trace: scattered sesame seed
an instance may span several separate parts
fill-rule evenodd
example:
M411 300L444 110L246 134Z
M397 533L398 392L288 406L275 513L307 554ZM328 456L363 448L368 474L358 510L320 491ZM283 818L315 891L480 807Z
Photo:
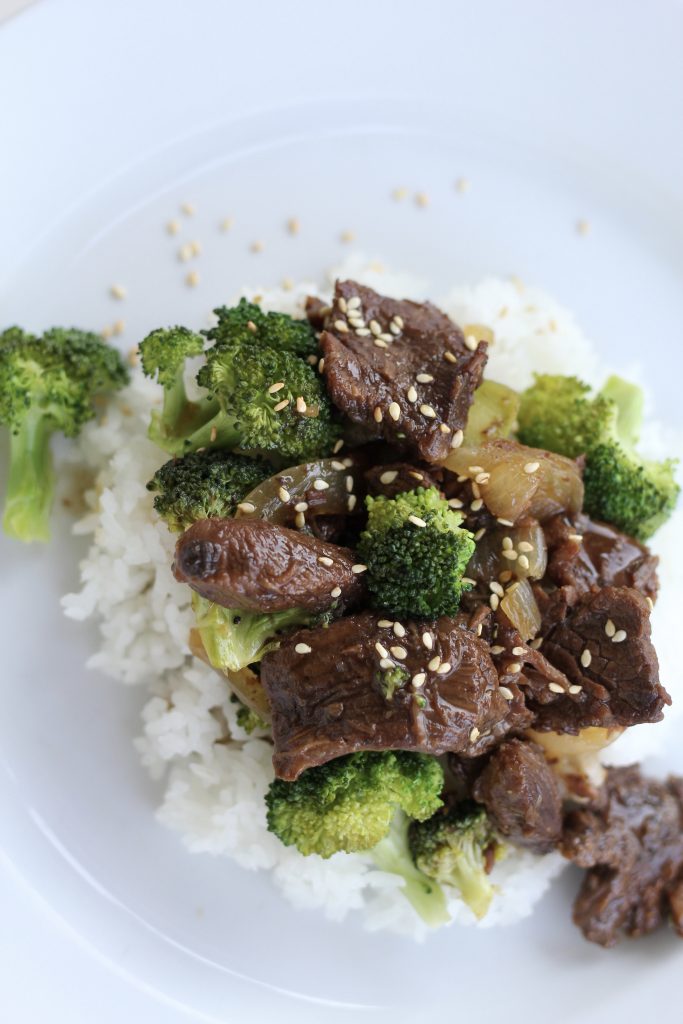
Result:
M529 647L535 650L539 650L543 643L543 638L539 637L529 643Z
M465 177L461 177L456 180L455 185L456 190L460 193L463 194L469 190L471 184L469 179Z
M426 404L422 404L419 408L421 413L428 418L436 418L436 413L432 406Z
M296 513L302 513L308 510L309 506L306 501L302 501L295 504L294 509Z
M399 314L395 314L392 319L393 324L394 322L401 330L404 326L404 320Z
M359 327L355 329L356 335L360 337L369 337L371 333L370 330L365 327Z
M499 692L506 700L510 701L514 699L514 695L512 691L508 687L504 686L499 686Z
M590 231L590 224L587 220L583 219L579 219L576 224L576 229L578 234L582 236L588 235Z
M338 319L334 323L334 328L341 333L348 333L349 328L346 322L342 320Z
M415 202L418 207L423 208L427 207L429 204L429 199L428 195L424 192L417 192L415 195Z
M405 660L407 657L407 652L405 648L401 646L391 646L390 651L393 657L399 660Z
M475 483L480 485L484 485L488 483L490 479L490 473L485 472L477 474L475 478Z
M621 643L627 639L627 634L625 630L621 629L616 632L612 638L612 643Z
M334 470L339 471L343 471L345 468L344 463L338 460L331 460L331 466Z
M291 500L291 496L288 490L282 485L279 489L278 494L281 501L286 503Z
M352 493L354 485L354 480L353 476L349 474L345 478L345 486L347 493Z
M377 622L379 627L384 628L388 628L393 626L393 621L386 619L382 619Z
M589 649L587 648L582 651L580 660L583 667L587 668L591 665L592 659L592 655Z
M264 249L264 244L261 240L256 240L251 243L249 248L252 253L256 254L261 253Z
M615 635L616 629L615 625L611 619L608 619L605 625L605 633L610 639Z
M581 685L576 684L570 685L569 689L568 694L575 695L581 692L583 688Z
M302 396L298 396L296 400L296 407L297 411L301 414L305 414L307 410L307 405L305 401Z
M504 646L497 645L491 647L491 654L495 656L502 654L505 650Z
M471 730L469 734L469 741L474 744L479 737L480 735L480 730L475 726Z
M357 501L357 496L354 494L350 494L347 500L347 508L349 512L353 511L356 505Z
M434 381L434 377L430 374L425 373L421 373L417 375L416 379L418 383L426 384Z
M298 235L300 228L300 221L295 217L291 217L293 218L288 219L286 226L288 232L292 235Z
M393 623L393 628L396 635L402 638L406 635L406 631L404 626L400 622L397 621Z
M340 241L345 244L349 244L355 240L355 232L348 230L344 230L340 235Z
M101 330L100 334L102 338L106 340L112 336L113 332L112 327L108 325Z
M510 674L517 674L521 673L523 665L519 662L510 662L506 667L506 672Z
M483 627L483 623L481 622L477 625L476 629L476 633L477 637L482 635Z
M383 332L381 326L376 319L372 319L369 323L369 328L373 335L378 336Z
M479 498L471 502L470 506L470 510L474 512L480 511L484 504L483 499Z
M511 521L507 519L501 518L497 518L497 522L501 525L508 527L513 527L514 523Z
M492 593L489 599L489 603L492 610L495 611L499 608L500 599L496 593Z
M376 422L379 423L383 421L383 415L382 411L379 406L375 407L373 415Z
M306 361L307 361L309 365L315 366L318 361L318 357L314 355L310 355L306 357Z
M520 552L532 552L534 549L533 545L527 541L522 541L518 543L517 547Z
M171 235L175 235L179 232L180 228L180 224L177 219L173 219L166 223L166 229L167 233Z
M388 652L386 648L378 641L374 645L378 654L383 658L388 658Z
M427 667L429 671L437 671L441 663L440 656L436 655L429 662Z
M295 645L295 652L299 654L307 654L312 652L312 648L308 644L300 642Z
M412 403L416 401L418 396L415 387L411 384L406 393L407 400Z
M537 461L529 462L524 466L524 473L531 474L537 471L540 467L540 463Z
M464 507L464 503L461 499L455 498L451 498L453 499L448 499L448 504L450 508L456 509L460 509Z
M234 222L233 218L228 216L222 219L219 226L221 231L225 232L229 231L232 227Z
M277 412L281 411L285 409L289 403L290 399L284 399L278 403L273 407L273 411Z
M377 340L381 340L387 345L393 342L393 337L390 333L384 332L380 334Z
M215 425L211 427L210 436L210 441L214 443L217 437L217 429Z
M305 517L302 512L298 512L295 517L295 526L299 529L303 529L305 525Z
M335 444L333 448L333 454L337 454L343 447L345 443L343 439L339 439Z
M462 577L461 578L461 582L466 585L470 585L474 586L476 583L476 581L470 577L464 576Z
M285 387L285 382L276 382L267 389L269 394L274 394L281 390Z
M187 274L185 279L186 283L189 287L195 287L198 285L200 278L198 271L192 270Z
M336 598L340 596L342 592L340 586L335 586L330 593L333 598Z
M512 654L519 657L525 655L525 648L521 646L517 646L512 648Z
M351 311L355 309L360 309L361 305L361 301L360 296L356 295L349 297L346 301L348 310Z
M391 193L391 197L396 201L401 201L407 197L408 193L408 189L404 187L395 187Z
M248 330L252 333L257 333L258 329L256 325L252 320L248 320L246 325Z
M426 680L426 673L420 672L415 674L412 678L412 683L415 687L419 687L423 686Z
M117 319L112 326L112 331L113 335L117 336L122 334L125 329L125 321L121 319Z
M357 574L361 574L367 571L367 565L360 563L352 565L352 573Z
M381 669L386 670L392 669L394 667L394 663L391 659L387 658L382 658L379 663Z
M407 519L414 525L423 528L427 525L425 521L421 518L415 515L411 514Z
M477 339L474 335L466 335L464 341L466 346L469 351L475 351L478 347L479 343Z
M320 358L318 362L318 372L322 374L324 370L325 362L324 358Z
M426 632L422 634L421 640L423 644L426 649L431 650L433 647L433 637L428 633Z
M523 554L518 556L517 565L523 570L529 570L530 564L528 557Z
M457 358L455 354L450 350L446 350L444 353L444 359L450 363L454 364L457 362Z
M392 335L397 336L401 334L401 329L393 320L390 324L389 329Z
M464 434L462 429L457 429L453 435L450 445L453 449L457 448L461 446L464 438Z
M255 505L250 502L244 502L238 503L238 510L248 514L255 512Z
M389 414L394 421L399 421L401 413L400 406L394 401L390 403L388 410Z
M198 240L194 240L189 243L191 254L193 256L197 256L201 254L202 248L201 244Z
M133 346L129 351L128 356L128 360L129 364L133 367L137 366L139 362L139 353L137 347Z
M317 491L322 491L327 490L330 486L328 482L320 478L313 481L313 488Z
M577 543L581 543L583 540L583 535L573 533L575 534L570 534L568 535L568 539Z
M113 298L117 300L122 300L126 298L127 292L126 288L122 285L118 284L113 284L110 289L110 293Z
M499 583L495 581L491 581L489 584L489 588L492 592L500 597L504 597L504 592L503 588Z
M347 304L346 300L343 296L339 296L337 300L337 305L340 311L345 314L347 311Z
M501 583L507 583L512 579L513 573L508 570L500 572L498 578Z
M650 610L651 612L654 608L654 603L651 597L647 595L645 599L647 603Z
M509 560L513 561L518 558L517 552L513 549L506 549L501 552L503 557Z
M477 542L482 539L486 532L486 528L482 527L474 534L474 538L475 542Z
M554 682L548 684L548 688L551 692L560 694L564 694L565 690L563 686Z
M398 475L398 471L394 470L387 470L380 475L380 483L387 485L394 482Z
M484 471L483 467L477 465L473 465L468 467L468 473L473 476L474 476Z

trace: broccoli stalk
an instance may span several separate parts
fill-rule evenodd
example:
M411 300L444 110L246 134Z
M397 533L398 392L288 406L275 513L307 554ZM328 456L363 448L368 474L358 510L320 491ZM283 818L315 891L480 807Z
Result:
M26 542L49 540L49 515L53 500L54 478L50 442L53 434L60 432L69 437L77 436L84 423L95 416L93 397L123 387L129 377L118 353L103 343L98 335L74 329L52 328L39 339L16 328L11 328L0 335L0 421L10 429L10 460L3 525L7 535Z
M225 608L210 601L193 592L192 603L198 629L208 657L213 667L230 671L237 671L260 661L267 652L278 647L282 632L311 624L313 617L311 612L304 609L295 608L273 613L251 613L236 609Z
M318 854L325 859L340 851L349 852L371 850L388 834L391 823L397 808L418 821L428 817L441 805L440 793L443 787L443 771L438 761L426 755L402 751L353 753L304 771L294 783L275 779L266 796L268 829L279 837L285 845L294 845L303 855Z
M669 516L675 506L679 489L674 477L676 460L645 461L634 450L641 427L643 401L641 389L617 377L611 377L601 392L592 397L589 387L576 378L546 375L538 375L533 386L523 393L519 414L519 439L525 444L542 448L570 457L586 456L584 475L584 508L589 515L611 523L640 540L647 540Z
M421 871L413 861L408 842L408 829L411 822L399 811L394 817L388 835L373 848L372 855L375 865L382 870L400 876L404 883L402 891L404 895L427 925L435 928L448 923L450 919L444 893L439 884Z
M461 595L468 585L461 580L476 545L472 534L461 528L462 515L451 509L435 488L419 488L415 491L402 493L391 499L382 496L366 499L369 520L359 543L359 557L367 566L366 581L373 605L394 615L431 618L456 613Z
M452 886L458 890L463 900L480 920L488 911L494 892L486 872L486 852L497 842L485 809L470 801L465 801L450 808L445 808L423 822L411 823L408 839L413 859L418 869L436 882Z

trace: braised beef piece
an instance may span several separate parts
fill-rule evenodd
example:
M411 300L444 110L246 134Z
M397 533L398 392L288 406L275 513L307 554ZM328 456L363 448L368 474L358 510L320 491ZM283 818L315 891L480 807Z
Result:
M261 663L261 676L272 710L275 773L278 777L292 781L305 769L357 750L406 749L437 755L454 750L474 757L494 747L511 729L525 729L531 720L518 690L506 699L499 689L496 673L485 643L450 617L428 622L380 625L384 616L367 612L339 619L324 629L300 630L284 640L279 649L266 655ZM402 670L402 679L395 675L395 669Z
M381 495L392 498L402 493L420 488L438 487L437 477L428 471L404 462L395 462L387 464L375 466L365 471L365 479L368 493L373 496Z
M527 847L539 853L549 852L557 845L562 831L562 802L558 782L540 747L533 743L514 738L502 743L491 755L473 787L473 798L484 805L497 830L514 844Z
M307 296L305 303L305 313L313 328L318 331L322 330L324 325L325 317L329 312L330 306L319 298L314 296Z
M359 601L365 592L362 574L354 573L352 567L359 561L353 551L262 520L213 518L196 522L178 540L175 554L174 573L177 580L186 583L204 597L222 606L256 612L274 612L297 607L319 613L337 604L348 606Z
M398 442L427 462L443 460L450 450L455 431L464 428L474 392L480 383L487 356L487 346L482 341L474 352L467 348L462 331L443 313L429 303L418 303L387 298L353 281L337 282L331 313L327 314L320 342L324 358L324 376L332 401L351 421L362 424L375 436Z
M565 819L561 847L562 853L580 867L588 869L574 906L574 920L587 939L606 947L614 946L623 935L638 937L655 930L671 912L680 930L681 880L683 876L683 806L680 800L680 779L662 783L644 778L637 766L609 769L605 785L603 807L573 810Z
M627 587L635 589L654 601L658 593L657 560L644 545L622 533L612 526L591 520L588 516L580 515L573 520L559 514L543 525L549 553L546 580L556 585L573 587L577 595L606 586Z

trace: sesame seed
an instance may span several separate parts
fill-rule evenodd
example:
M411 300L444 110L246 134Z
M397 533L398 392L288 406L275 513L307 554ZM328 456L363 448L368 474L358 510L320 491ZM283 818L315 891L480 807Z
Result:
M461 177L456 180L455 187L458 192L462 194L468 191L470 187L470 183L469 179L465 177Z
M444 353L444 359L450 363L456 363L457 359L456 355L450 350L446 350Z
M616 632L612 638L612 643L620 643L627 639L627 634L625 630L621 629Z
M402 638L406 635L405 627L398 621L394 623L393 629L396 635Z
M482 635L483 627L483 623L480 622L477 626L476 631L476 635L480 637Z
M422 634L421 640L423 644L426 649L431 650L433 647L433 637L428 633L426 632Z
M389 470L382 473L379 478L381 483L386 485L390 484L394 482L398 475L398 471L394 470Z
M327 490L330 486L328 482L320 478L313 481L313 488L317 491L322 491Z
M130 348L128 355L128 360L129 364L133 367L137 366L139 362L139 353L137 347Z
M366 337L370 336L371 332L367 328L363 327L355 328L356 335L360 337Z
M575 695L581 692L583 688L581 685L576 684L569 686L569 694Z
M345 486L347 493L352 493L354 485L354 479L352 475L347 475L345 478Z
M608 619L605 625L605 633L610 639L616 634L616 629L615 625L611 619Z
M307 511L309 507L308 503L304 501L295 504L294 508L295 512L301 513Z
M298 512L295 517L295 524L298 529L303 529L305 525L305 518L304 513Z
M393 621L385 619L381 619L377 623L379 627L384 628L388 628L393 626Z
M493 592L489 599L489 603L492 610L495 611L497 610L499 606L500 600L499 596Z
M519 588L520 584L519 582L514 582L507 588L506 593L509 594L513 593Z
M564 694L565 690L563 686L554 682L548 684L548 688L551 692L560 694Z
M482 508L484 503L483 499L479 498L470 503L470 507L471 511L476 512Z
M431 406L426 404L422 404L419 408L421 413L428 418L435 418L437 414Z
M297 643L295 646L295 652L299 654L307 654L312 652L312 648L308 644L304 643Z
M127 292L126 288L122 285L118 284L115 284L111 286L110 292L112 297L117 300L122 300L126 298Z
M507 700L510 701L514 699L514 695L512 691L508 687L504 686L500 686L499 689L500 694Z
M506 583L511 580L513 575L511 571L506 570L498 574L498 578L501 583Z
M415 202L418 207L423 208L427 207L429 204L429 199L428 195L424 192L417 192L415 195Z
M167 232L171 235L175 235L179 232L180 228L180 224L177 220L173 219L167 223L166 228Z
M321 564L328 567L334 565L334 560L327 556L318 556L317 561Z
M378 654L383 658L388 658L388 652L386 648L378 641L374 645Z
M333 448L333 454L337 454L342 449L344 445L344 439L339 439L335 444Z
M336 598L340 596L342 592L340 586L335 586L330 593L333 598Z
M284 399L278 403L273 407L273 411L278 412L284 410L289 404L290 399Z
M529 643L530 647L535 650L539 650L543 643L543 639L544 638L540 637Z
M439 429L442 433L447 434L451 432L451 427L444 423L439 424Z
M310 355L306 357L306 359L307 363L312 366L315 366L318 361L318 357L314 355Z
M389 414L394 421L399 421L401 413L400 406L394 400L389 406L388 410Z
M291 217L287 222L286 226L288 231L291 235L295 235L299 233L300 227L300 221L295 217Z
M367 571L367 565L360 563L352 565L352 573L357 574L361 574Z
M499 655L504 653L505 648L501 646L497 645L491 647L491 654L495 656Z
M380 661L380 667L384 670L388 670L394 668L394 663L391 659L387 658L382 658Z
M513 544L512 540L509 536L505 536L502 541L502 546L503 550L509 550L513 548Z
M390 324L389 329L392 335L397 336L401 334L401 329L393 320Z
M325 364L325 362L324 358L321 358L318 362L318 370L321 374L323 372Z
M455 431L455 432L451 440L450 446L454 449L461 446L464 438L464 434L461 428Z
M305 401L302 396L298 396L296 400L296 408L299 413L305 414L307 410L307 405Z
M275 394L286 386L284 382L278 382L271 385L268 389L268 394Z
M466 346L468 350L473 351L477 349L479 343L476 337L472 335L466 335L464 341Z
M518 543L517 547L520 552L532 552L534 549L533 545L527 541L522 541Z
M197 256L201 254L202 248L201 244L198 240L194 240L189 243L192 256Z
M395 314L392 319L393 324L394 322L401 330L404 326L404 320L399 314Z
M347 333L349 329L347 323L344 321L339 319L334 322L334 328L338 331L342 333Z
M448 500L448 504L450 508L456 509L460 509L464 507L464 503L461 499L453 498Z
M361 301L360 297L356 295L349 298L346 303L348 312L349 311L361 308Z
M430 374L426 373L421 373L417 375L416 379L418 383L426 384L434 381L434 377Z
M407 652L405 648L401 646L391 646L390 650L393 657L399 660L405 660L407 657Z
M195 207L190 201L186 201L181 204L180 208L183 213L188 216L192 216L195 212Z
M373 335L378 336L382 333L382 329L380 323L375 319L371 319L368 326Z
M471 476L475 476L480 473L484 471L483 467L476 465L468 467L468 472Z
M343 471L345 467L343 462L336 460L331 460L331 466L334 470L339 471Z
M440 656L437 655L429 661L428 666L429 671L437 671L441 663Z
M523 665L519 662L510 662L506 667L506 672L510 674L517 674L521 673Z
M574 533L568 535L568 539L574 542L579 543L583 542L583 535Z
M353 310L348 310L347 315L348 321L352 327L357 328L364 328L366 325L361 313L357 311Z
M225 232L229 231L232 228L234 221L232 217L225 217L220 223L220 229ZM284 287L284 281L283 284Z
M412 678L412 684L417 687L423 686L426 680L426 673L420 672L415 674Z
M518 556L518 566L523 570L529 570L530 566L529 560L527 556L522 554Z
M425 521L419 517L411 514L407 519L414 525L423 528L427 525Z
M379 336L378 340L382 340L386 343L393 343L393 337L391 333L384 332Z
M248 320L247 323L247 329L253 333L257 333L258 329L256 325L252 320Z
M244 502L238 503L238 510L248 514L255 512L255 505L250 502Z
M117 336L122 334L125 329L125 320L119 319L115 321L112 327L112 333Z
M586 219L581 219L577 221L576 226L577 233L582 236L588 235L590 231L590 224Z
M524 467L524 473L531 474L537 471L540 467L540 463L537 461L526 463Z
M345 468L350 468L354 465L354 461L352 457L348 456L344 458L343 463Z
M469 741L472 743L476 742L480 735L480 730L476 726L472 728L469 734Z
M340 241L345 244L349 244L355 240L355 233L350 230L344 230L340 235Z
M501 525L508 527L513 527L514 523L511 521L507 519L501 518L497 518L497 522Z
M651 597L647 595L645 599L647 603L650 610L651 612L654 608L654 603Z
M486 472L483 472L476 475L475 482L477 484L484 485L488 483L490 479L490 474Z
M486 528L482 527L474 534L474 538L475 542L477 542L482 539L486 532Z
M498 582L492 581L489 583L489 587L492 592L500 597L504 597L504 591L502 586Z
M350 494L347 500L347 508L349 512L353 511L356 505L357 501L357 496L354 494Z
M198 271L192 269L186 276L185 280L186 284L190 287L195 287L199 284L200 278Z
M377 347L385 350L388 346L386 342L380 337L375 337L373 343Z
M382 411L379 406L375 407L373 415L376 422L379 423L383 421L383 415Z
M580 660L583 667L587 668L591 665L592 659L592 655L589 649L587 648L582 651Z
M516 656L523 656L525 653L525 648L520 646L517 646L512 648L512 654Z
M470 585L474 586L476 583L476 581L470 577L464 576L462 577L461 578L461 582L466 585Z
M264 250L264 244L261 240L256 240L252 242L249 248L252 253L257 254Z
M509 560L517 560L518 556L516 551L512 549L506 549L501 552L503 557Z
M416 401L418 396L415 387L411 384L406 393L407 400L412 403Z

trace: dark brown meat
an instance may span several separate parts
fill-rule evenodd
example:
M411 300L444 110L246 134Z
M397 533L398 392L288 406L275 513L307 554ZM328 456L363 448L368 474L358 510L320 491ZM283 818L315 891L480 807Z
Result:
M447 617L434 622L379 625L383 617L369 612L337 620L326 629L301 630L284 640L278 650L267 654L261 663L261 678L272 708L275 771L277 776L292 781L305 769L357 750L407 749L438 755L453 750L474 757L494 747L511 728L525 728L530 720L518 690L507 698L499 691L497 676L485 643ZM404 669L405 677L392 691L387 686L387 670L395 666Z
M559 587L566 586L573 587L577 595L606 586L627 587L635 589L654 601L658 593L657 560L644 545L620 532L610 525L596 522L582 514L572 520L560 515L545 523L544 528L549 554L546 579Z
M382 495L392 498L401 493L414 490L419 487L427 488L439 485L436 478L426 470L403 462L396 462L373 467L365 472L365 479L368 493L373 496Z
M549 852L557 845L562 831L562 802L558 782L540 747L535 744L517 739L510 739L501 744L493 753L475 783L473 790L474 799L483 804L498 831L514 844L528 847L539 853Z
M545 666L534 661L529 653L523 653L518 660L525 663L524 674L530 682L527 703L535 714L534 729L574 733L590 726L609 728L661 721L663 707L671 702L666 690L660 685L657 656L650 638L649 608L644 597L634 589L606 587L599 591L583 595L560 623L551 630L541 645L545 661L562 675L554 679ZM565 686L561 677L565 677L570 686Z
M446 458L456 431L464 428L474 392L480 383L486 360L486 344L481 342L474 353L467 348L462 331L443 313L429 303L421 304L387 298L353 281L337 282L331 313L325 319L325 330L321 337L326 385L334 403L351 421L362 424L375 436L398 442L427 462L433 462Z
M573 810L565 820L561 848L565 856L579 866L588 869L574 907L574 920L589 940L607 947L615 945L623 935L638 937L657 929L671 909L676 916L680 898L680 881L683 868L683 808L680 804L676 785L659 783L642 777L638 766L609 769L604 792L604 805L600 808Z
M307 296L305 304L305 312L308 319L315 330L320 331L323 329L325 317L329 312L330 306L317 297L313 296Z
M262 520L238 519L205 519L194 524L178 540L175 554L174 573L177 580L186 583L204 597L222 606L256 612L274 612L296 607L316 612L328 609L337 603L346 606L358 601L364 593L362 574L352 570L358 560L352 551Z

